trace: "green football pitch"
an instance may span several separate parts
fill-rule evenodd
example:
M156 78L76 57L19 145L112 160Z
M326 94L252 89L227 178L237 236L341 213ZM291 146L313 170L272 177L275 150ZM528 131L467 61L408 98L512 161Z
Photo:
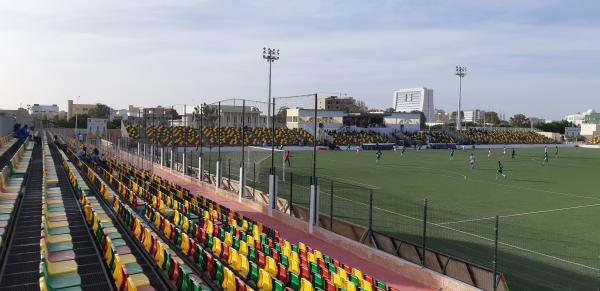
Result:
M358 224L368 225L369 191L373 191L373 230L419 245L422 243L424 198L428 200L427 223L427 247L434 250L492 269L494 256L495 217L499 216L498 270L505 274L510 290L597 290L600 280L600 149L562 148L559 152L559 158L555 157L554 148L550 147L548 151L550 157L548 165L543 164L544 148L518 149L514 161L510 156L510 148L504 157L501 149L492 149L492 158L487 160L487 149L473 150L456 150L452 161L448 150L407 150L402 156L400 152L384 151L381 160L376 164L375 151L321 151L317 153L317 174L321 191L320 210L328 215L333 208L333 216ZM286 168L286 182L279 182L279 194L288 200L292 191L293 204L308 206L308 187L312 169L312 152L292 152L291 167ZM499 159L503 164L506 177L496 177L496 169ZM469 167L468 159L471 152L476 156L475 170ZM265 188L264 179L260 179L256 188ZM262 171L271 164L268 160L261 163ZM278 153L276 166L281 168L281 157ZM333 185L333 199L329 196ZM293 180L290 188L290 172Z

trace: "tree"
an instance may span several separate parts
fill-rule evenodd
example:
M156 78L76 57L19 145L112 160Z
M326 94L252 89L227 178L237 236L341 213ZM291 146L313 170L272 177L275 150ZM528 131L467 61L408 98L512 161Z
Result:
M484 117L486 123L490 123L494 125L495 126L499 125L501 120L500 119L498 113L493 111L487 111L489 112L485 112Z
M457 115L456 111L453 111L450 115L450 119L451 121L456 122L456 113ZM461 122L464 118L464 111L461 110L461 114L460 116Z
M565 120L560 120L562 121L555 121L548 123L542 123L535 125L536 128L546 132L551 132L564 134L565 130L565 127L572 127L573 125L572 123Z
M89 117L94 118L104 118L108 119L110 116L111 108L106 105L101 103L97 103L95 108L90 109L88 112Z
M395 109L390 107L390 108L385 109L384 112L387 113L394 113L395 111Z
M348 106L346 111L348 112L346 113L363 113L367 112L368 108L364 102L365 101L356 101L356 103Z
M513 127L526 127L530 126L529 119L523 114L515 114L514 116L510 118L510 125Z
M110 129L117 129L121 127L121 124L122 118L118 117L111 120L112 121L107 122L107 128Z
M275 124L284 125L286 124L287 120L287 109L289 109L290 108L286 106L282 106L274 117L275 121Z
M423 112L415 110L410 112L411 113L420 114L420 127L422 131L425 128L426 124L427 121L425 116Z

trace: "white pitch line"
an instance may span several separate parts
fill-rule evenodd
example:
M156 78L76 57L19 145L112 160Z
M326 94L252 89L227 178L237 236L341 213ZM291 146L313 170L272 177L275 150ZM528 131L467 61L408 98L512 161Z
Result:
M569 207L543 210L527 212L504 215L499 216L499 218L503 218L521 216L535 214L554 212L576 209L600 206L600 203L596 204L584 205ZM467 222L471 222L485 220L490 220L495 219L495 215L494 217L487 217L471 219L455 221L440 223L437 224L441 225L445 225L462 223Z
M498 241L498 244L504 245L513 248L523 251L546 257L566 263L574 265L592 270L596 272L600 271L600 269L588 266L580 263L574 262L557 257L532 250L520 247L510 244ZM494 239L492 239L479 235L457 229L442 225L430 222L426 223L429 224L464 234L482 239L490 242L494 242ZM422 222L424 220L399 213L389 210L377 207L373 207L374 209L378 209L383 211L413 220ZM349 201L367 206L367 204L365 203L355 201L342 197L337 197Z
M336 177L331 176L322 174L318 174L318 176L321 176L329 178L333 180L336 180L351 184L355 185L360 186L366 187L371 189L376 190L380 189L380 187L368 184L350 180L342 178Z

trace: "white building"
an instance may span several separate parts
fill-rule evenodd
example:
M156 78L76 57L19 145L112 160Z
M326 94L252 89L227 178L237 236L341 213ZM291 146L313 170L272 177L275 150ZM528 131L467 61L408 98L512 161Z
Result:
M597 112L593 109L589 109L583 112L580 112L573 114L566 115L563 119L569 122L571 122L576 126L580 126L585 120L585 116L592 114Z
M378 112L360 113L346 113L342 111L324 110L317 110L317 120L319 129L328 130L339 130L343 128L353 131L367 130L379 132L385 134L389 134L396 131L412 132L420 130L420 113L403 113L399 112L391 113ZM311 109L291 108L286 110L286 126L291 129L302 128L312 134L314 131L315 111Z
M463 110L463 117L462 122L467 122L478 123L483 121L485 115L485 111L477 109L472 109L474 110Z
M312 109L292 108L288 108L286 111L286 126L291 129L302 128L313 134L314 130L315 111ZM322 129L337 130L343 126L343 119L346 113L342 111L322 110L317 110L317 122L322 125Z
M59 115L59 108L57 104L47 105L35 104L31 107L30 112L30 116L34 116L49 117L47 118L53 117Z
M418 111L423 112L427 121L432 122L436 120L435 118L433 94L433 89L429 89L424 87L419 88L414 88L400 89L393 92L393 102L392 106L396 112L405 112Z
M584 123L582 123L580 127L580 133L581 135L591 139L593 137L600 134L600 124Z
M420 121L420 113L392 113L390 114L384 114L384 118L383 116L385 127L394 130L399 130L405 132L412 132L419 131L421 126Z

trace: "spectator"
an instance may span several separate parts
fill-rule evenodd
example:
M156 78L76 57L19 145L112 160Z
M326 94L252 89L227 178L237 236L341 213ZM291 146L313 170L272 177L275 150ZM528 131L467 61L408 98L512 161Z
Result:
M22 139L24 139L28 137L29 135L28 131L28 127L27 125L23 125L25 126L19 128L17 131L16 137Z
M81 160L86 161L87 159L87 150L85 146L83 146L77 151L76 156Z

